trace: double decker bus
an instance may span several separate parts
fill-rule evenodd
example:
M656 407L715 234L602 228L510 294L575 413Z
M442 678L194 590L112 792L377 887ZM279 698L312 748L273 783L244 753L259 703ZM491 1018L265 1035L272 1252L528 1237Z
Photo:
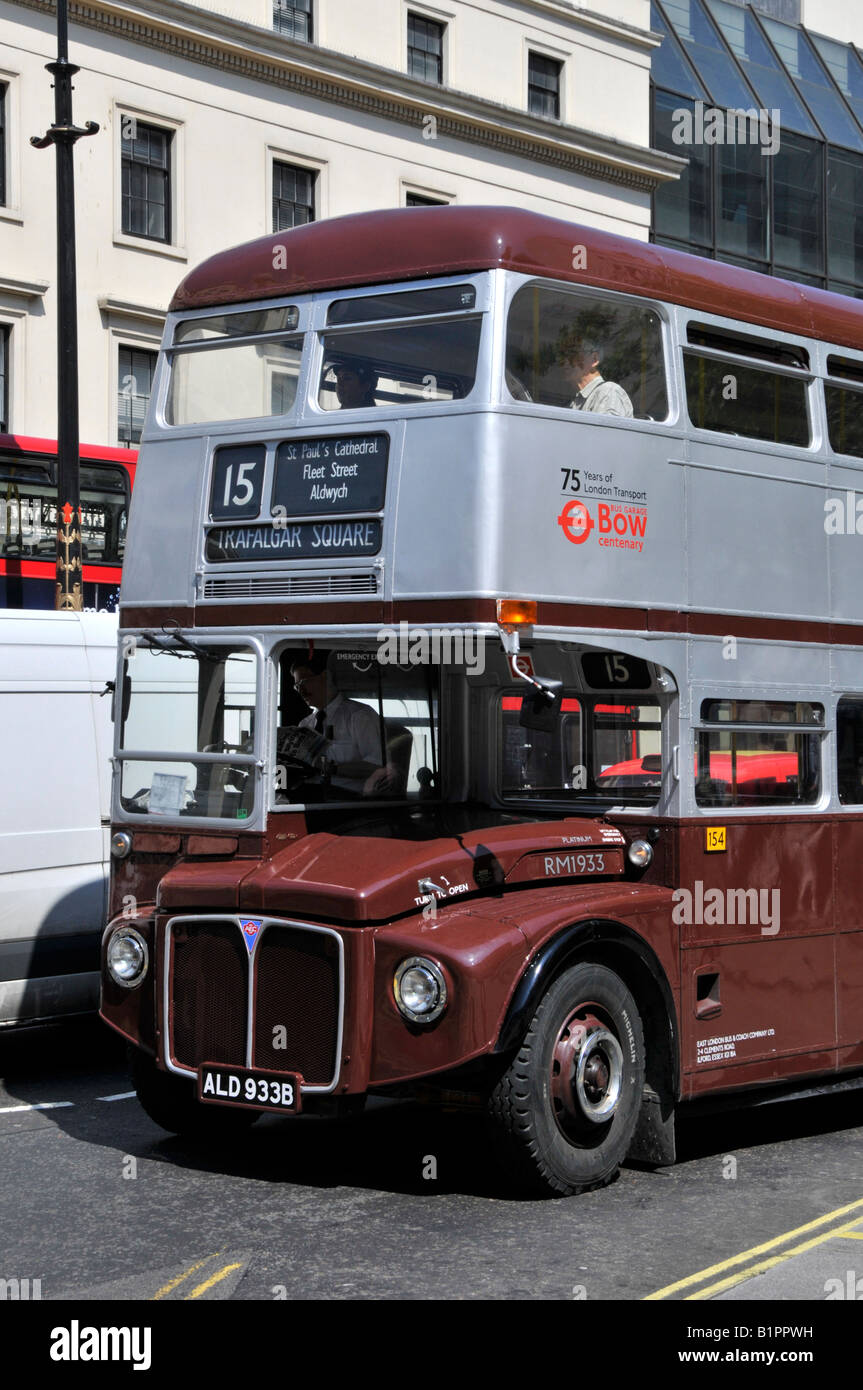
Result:
M856 487L863 461L863 305L843 297L517 209L453 207L355 215L284 232L215 256L185 278L172 302L151 401L122 586L115 728L112 914L103 942L102 1017L131 1042L138 1095L151 1117L172 1132L217 1136L269 1114L358 1109L367 1095L400 1095L417 1086L485 1106L500 1158L520 1185L564 1196L609 1182L625 1158L672 1163L680 1107L753 1102L861 1080L863 1065L863 618Z
M54 607L57 518L57 441L0 433L0 609L50 609ZM136 450L82 444L80 448L80 487L82 522L83 601L86 609L115 612L118 600L129 504L137 456Z

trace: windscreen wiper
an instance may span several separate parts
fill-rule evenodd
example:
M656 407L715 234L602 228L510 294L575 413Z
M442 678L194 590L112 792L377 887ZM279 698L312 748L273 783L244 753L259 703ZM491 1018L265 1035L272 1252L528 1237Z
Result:
M200 659L216 663L220 662L222 658L213 652L189 640L179 630L179 625L173 626L169 624L165 624L162 629L164 636L173 639L171 643L163 640L153 632L145 631L141 637L158 650L180 657L181 652L177 650L178 647Z

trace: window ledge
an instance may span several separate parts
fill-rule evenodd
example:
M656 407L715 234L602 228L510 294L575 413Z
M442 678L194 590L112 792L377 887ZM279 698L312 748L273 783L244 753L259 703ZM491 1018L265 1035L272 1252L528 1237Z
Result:
M131 249L157 255L175 260L188 261L188 254L186 248L115 231L113 238L113 244L126 249Z
M4 206L0 206L0 220L6 221L18 224L23 224L24 218L22 209Z
M164 327L167 312L154 306L134 303L112 295L105 295L98 298L98 308L110 316L117 316L137 320L160 329Z
M0 274L0 292L10 295L18 296L25 299L39 299L43 298L50 286L50 282L44 281L29 281L21 280Z

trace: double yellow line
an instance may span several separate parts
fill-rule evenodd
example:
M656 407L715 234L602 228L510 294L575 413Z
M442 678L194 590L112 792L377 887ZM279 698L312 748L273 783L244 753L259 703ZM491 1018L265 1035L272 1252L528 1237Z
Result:
M860 1199L770 1240L647 1295L645 1301L662 1300L702 1284L707 1285L684 1295L686 1301L695 1301L709 1299L794 1257L804 1253L833 1238L842 1237L855 1239L863 1238L863 1231L856 1232L851 1229L863 1222L863 1199ZM767 1258L759 1258L798 1238L830 1224L831 1228ZM714 1282L708 1282L737 1266L743 1267ZM852 1212L858 1213L851 1220L841 1223L841 1218Z
M189 1292L182 1295L184 1302L199 1298L235 1270L242 1268L242 1260L227 1264L199 1283ZM220 1252L197 1262L162 1286L153 1297L154 1302L167 1297L193 1274L220 1257Z

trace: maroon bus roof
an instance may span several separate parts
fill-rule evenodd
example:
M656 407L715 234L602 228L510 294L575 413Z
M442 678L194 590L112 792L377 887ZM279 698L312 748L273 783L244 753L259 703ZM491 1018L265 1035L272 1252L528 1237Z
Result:
M863 350L863 303L848 297L517 208L502 207L444 206L380 211L340 217L273 234L214 255L188 274L174 295L170 310L179 311L295 296L303 292L459 274L501 267L522 273L637 294Z

